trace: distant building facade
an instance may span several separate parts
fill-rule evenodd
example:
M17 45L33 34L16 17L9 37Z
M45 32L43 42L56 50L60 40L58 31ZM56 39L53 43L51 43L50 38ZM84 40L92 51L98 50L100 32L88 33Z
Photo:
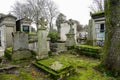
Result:
M92 31L92 35L93 45L103 46L104 45L105 35L105 16L104 12L99 13L91 14L92 20L92 29L91 27Z

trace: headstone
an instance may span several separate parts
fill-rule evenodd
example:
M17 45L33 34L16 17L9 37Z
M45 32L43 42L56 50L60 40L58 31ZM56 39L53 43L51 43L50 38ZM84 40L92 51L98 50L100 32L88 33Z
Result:
M28 49L28 34L21 32L16 32L14 33L13 34L13 49L12 60L17 60L30 58L32 55L30 51Z
M60 32L61 28L61 24L65 22L66 22L66 17L61 13L60 13L57 18L56 23L56 24L58 31L58 35L60 39L61 30Z
M73 46L77 43L75 43L75 37L74 39L75 34L74 33L74 29L71 27L75 24L74 23L71 18L68 22L69 26L70 24L70 29L68 34L66 34L67 38L66 42L66 46L69 47Z
M39 21L38 34L38 52L36 57L38 60L46 58L48 58L48 53L47 40L47 33L46 29L48 28L45 27L45 23L44 18L41 18Z
M93 19L90 19L89 21L88 34L88 40L86 40L90 42L87 44L92 45L93 45L93 33L92 35L93 29L92 31L93 27ZM95 42L94 43L95 45Z

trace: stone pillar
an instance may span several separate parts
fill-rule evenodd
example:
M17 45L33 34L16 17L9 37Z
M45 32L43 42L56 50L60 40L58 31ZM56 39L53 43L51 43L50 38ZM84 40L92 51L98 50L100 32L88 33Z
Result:
M105 9L106 25L106 29L105 40L105 44L104 51L105 55L104 55L105 57L103 59L103 65L108 69L114 71L118 73L120 73L120 0L105 0Z
M48 28L45 27L45 23L43 18L41 18L39 22L38 33L38 52L36 57L38 60L46 58L48 58L48 53L47 40L47 33L46 29Z
M13 34L13 49L12 60L17 60L30 58L32 55L30 51L28 49L28 34L21 32L16 32L14 33Z
M93 19L90 19L89 21L88 34L88 39L89 43L87 44L92 45L93 45Z
M74 30L72 27L72 25L75 23L70 19L68 22L69 26L70 24L70 29L68 34L66 34L67 38L66 42L66 46L69 47L74 46L76 44L75 39L74 35L75 37Z

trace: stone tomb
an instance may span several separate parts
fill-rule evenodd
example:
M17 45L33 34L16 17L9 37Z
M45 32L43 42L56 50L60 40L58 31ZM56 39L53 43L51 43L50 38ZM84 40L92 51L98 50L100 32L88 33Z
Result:
M17 60L30 58L32 55L28 48L28 34L21 32L17 32L13 33L13 49L12 60Z

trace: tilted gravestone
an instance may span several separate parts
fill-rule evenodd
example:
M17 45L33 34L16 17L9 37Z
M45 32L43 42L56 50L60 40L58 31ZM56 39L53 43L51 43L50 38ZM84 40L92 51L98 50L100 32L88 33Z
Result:
M45 27L45 23L44 18L41 18L39 22L38 35L38 52L36 57L38 60L46 58L48 58L48 53L47 40L47 33L46 29L48 28Z
M68 22L69 26L70 24L70 29L68 34L65 35L67 36L66 45L67 47L71 47L75 45L76 44L75 41L75 37L74 39L75 34L74 33L74 28L73 30L72 25L75 23L70 19Z
M30 51L28 49L28 34L21 32L16 32L14 33L13 34L13 49L12 60L17 60L30 58L32 55Z

